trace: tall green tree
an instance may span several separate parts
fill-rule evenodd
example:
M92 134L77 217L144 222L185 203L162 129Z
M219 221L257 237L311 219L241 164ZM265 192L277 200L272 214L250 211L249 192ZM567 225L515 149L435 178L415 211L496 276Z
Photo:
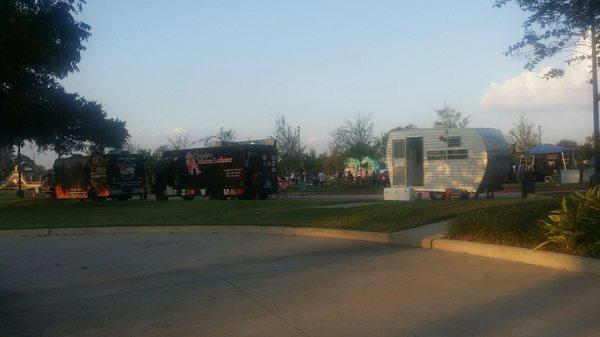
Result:
M594 0L496 0L495 6L501 7L510 2L515 2L528 16L523 24L524 35L521 40L508 48L505 55L526 58L525 68L529 70L533 69L545 59L560 55L565 52L570 52L571 56L564 62L568 65L590 59L592 63L592 71L591 78L594 115L594 132L593 136L595 156L595 177L592 183L596 185L600 185L600 118L599 114L597 69L600 35L598 27L600 22L600 1ZM563 68L557 67L549 70L544 76L548 79L560 77L564 74ZM589 53L583 52L579 46L591 47Z
M470 122L470 115L463 117L462 113L452 106L451 106L444 102L444 106L442 108L435 110L438 118L434 123L434 128L462 128L467 127Z
M107 147L121 146L129 136L124 121L108 117L99 103L87 100L74 93L67 93L57 81L78 70L77 65L81 58L81 53L85 48L82 43L90 36L88 25L75 19L74 15L81 11L84 0L1 0L0 5L0 145L7 146L20 145L27 141L34 143L42 150L53 149L60 155L81 150L100 151Z
M371 114L357 113L353 120L346 120L344 124L333 131L330 146L330 150L332 153L354 158L361 160L369 156L375 156L377 152L375 147L376 139Z

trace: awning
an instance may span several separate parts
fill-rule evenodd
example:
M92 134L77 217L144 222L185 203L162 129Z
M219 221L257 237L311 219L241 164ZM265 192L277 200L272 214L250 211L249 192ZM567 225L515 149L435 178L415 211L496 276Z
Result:
M528 155L544 154L563 153L572 153L574 149L562 147L557 145L551 144L546 143L541 145L529 148L525 150L525 154Z

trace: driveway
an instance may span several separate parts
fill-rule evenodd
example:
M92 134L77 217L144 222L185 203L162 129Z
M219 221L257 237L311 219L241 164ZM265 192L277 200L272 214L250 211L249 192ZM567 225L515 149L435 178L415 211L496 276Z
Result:
M600 277L466 255L399 246L311 238L255 235L191 235L148 234L144 235L40 237L32 238L0 238L0 336L364 336L597 336L600 329Z

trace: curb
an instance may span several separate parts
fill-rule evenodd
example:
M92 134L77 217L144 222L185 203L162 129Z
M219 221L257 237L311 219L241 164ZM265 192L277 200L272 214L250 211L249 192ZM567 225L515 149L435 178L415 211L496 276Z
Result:
M362 231L327 229L321 228L299 227L255 226L129 226L127 227L97 227L75 228L37 229L11 230L0 230L0 237L29 236L49 236L72 235L113 235L136 234L249 234L300 236L360 241L380 243L390 243L389 237L389 233L366 232Z
M91 235L155 234L255 234L297 236L358 241L377 243L406 245L414 247L468 254L528 264L550 268L575 272L581 272L600 276L600 260L591 258L544 251L535 251L531 249L468 241L453 240L445 238L445 228L450 220L436 223L393 233L384 233L304 227L252 226L139 226L117 227L101 227L11 230L0 230L0 237L31 236Z
M550 268L570 271L587 273L600 276L600 260L592 258L545 251L535 251L531 249L468 241L464 241L441 238L432 241L432 249L481 256L528 264Z
M389 235L390 243L397 244L401 244L416 247L431 249L433 241L446 236L446 229L450 221L449 219L442 221L406 230L396 232Z

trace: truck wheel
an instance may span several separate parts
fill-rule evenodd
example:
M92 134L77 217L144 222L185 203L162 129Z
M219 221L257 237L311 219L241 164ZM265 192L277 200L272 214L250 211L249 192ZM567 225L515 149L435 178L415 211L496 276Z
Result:
M92 201L98 201L98 197L96 191L93 189L91 189L88 193L88 199Z
M163 189L157 189L156 192L156 200L159 201L167 201L168 199L168 198L165 194L165 190Z
M131 195L121 195L116 197L116 199L119 201L126 201L130 199L131 197Z
M223 200L225 199L222 188L218 187L213 187L210 191L209 196L209 200Z

